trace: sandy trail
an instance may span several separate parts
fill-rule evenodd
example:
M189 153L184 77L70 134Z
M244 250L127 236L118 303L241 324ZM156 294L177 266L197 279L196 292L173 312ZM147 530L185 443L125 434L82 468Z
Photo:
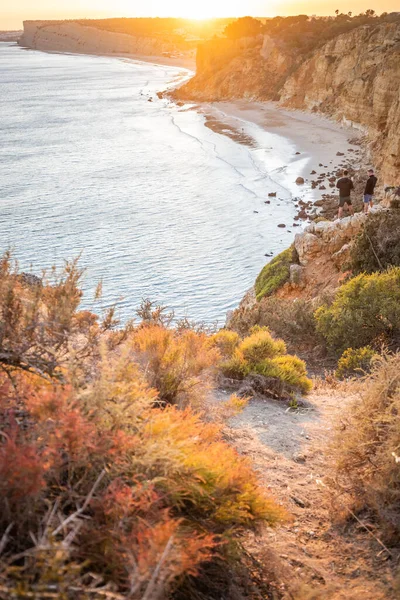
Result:
M332 519L333 514L332 507L336 501L332 492L324 483L329 475L329 458L326 454L328 443L333 431L333 425L345 403L349 401L349 395L335 391L325 390L313 392L309 399L311 406L290 412L284 404L271 400L253 399L242 413L233 419L228 436L239 452L251 459L261 481L278 502L283 505L292 517L292 521L273 529L269 529L248 541L248 547L262 563L269 559L268 548L273 550L281 562L282 585L287 591L287 598L310 600L324 598L331 600L379 600L399 598L392 586L392 574L396 559L390 559L375 540L358 524L344 519L335 523ZM308 591L292 595L291 591L306 586Z

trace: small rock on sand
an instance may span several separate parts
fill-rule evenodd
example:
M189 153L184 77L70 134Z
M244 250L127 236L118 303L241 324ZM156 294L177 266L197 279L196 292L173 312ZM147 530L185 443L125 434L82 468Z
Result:
M300 185L304 184L304 178L302 177L297 177L296 181L294 182L298 185Z
M278 227L280 228L284 228L287 226L284 224L278 224Z

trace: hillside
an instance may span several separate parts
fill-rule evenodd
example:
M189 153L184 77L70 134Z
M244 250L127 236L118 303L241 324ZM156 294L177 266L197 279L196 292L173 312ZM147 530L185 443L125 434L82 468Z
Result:
M250 37L231 38L227 37L212 40L201 45L198 50L196 76L179 90L179 96L190 100L211 101L240 98L251 100L278 100L281 105L318 112L367 131L374 159L386 183L393 184L397 182L400 159L400 140L398 134L400 126L400 21L384 22L372 19L370 24L365 24L335 36L326 43L314 43L312 48L297 46L298 40L287 40L282 33L263 33Z

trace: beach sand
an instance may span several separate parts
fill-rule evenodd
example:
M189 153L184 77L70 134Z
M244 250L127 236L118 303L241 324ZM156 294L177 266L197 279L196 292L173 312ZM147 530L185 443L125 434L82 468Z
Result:
M279 152L279 138L290 142L290 147L286 146L281 159L285 164L276 168L272 176L285 183L292 193L309 200L320 200L323 194L336 192L328 178L334 177L339 170L346 168L358 169L364 156L360 144L362 132L348 126L342 125L322 116L298 110L287 110L272 102L252 102L239 100L232 102L221 102L210 104L211 110L220 114L222 122L227 119L231 126L236 120L237 128L248 134L248 123L252 123L266 132L273 134L271 150ZM306 183L300 186L295 183L297 177L303 177ZM312 189L312 181L318 181L318 185Z

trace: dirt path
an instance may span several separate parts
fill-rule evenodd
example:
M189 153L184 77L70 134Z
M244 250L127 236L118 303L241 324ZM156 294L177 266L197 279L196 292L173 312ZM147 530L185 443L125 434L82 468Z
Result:
M280 560L283 581L289 581L293 590L298 589L292 596L287 585L283 584L289 598L308 600L324 598L331 600L376 600L400 598L400 592L395 592L391 586L394 558L389 559L387 554L362 526L350 520L332 521L332 504L334 500L332 492L325 484L328 472L327 442L332 434L334 422L343 406L348 400L348 395L324 389L313 393L309 398L310 407L291 412L283 403L262 399L253 399L242 413L231 421L230 439L240 453L250 457L262 481L277 501L285 507L292 517L292 521L275 529L269 529L260 536L249 541L250 548L261 561L269 560L264 548L272 548Z

